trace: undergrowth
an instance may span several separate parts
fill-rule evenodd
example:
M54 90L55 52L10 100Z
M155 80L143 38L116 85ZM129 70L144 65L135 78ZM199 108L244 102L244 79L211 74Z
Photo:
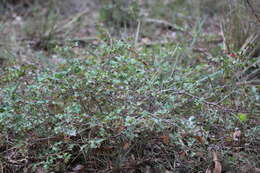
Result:
M96 26L100 33L95 43L91 44L85 40L62 39L59 26L71 29L79 17L72 18L71 25L56 24L59 19L53 11L45 11L25 21L23 31L27 38L32 39L31 47L24 48L23 42L17 43L21 33L3 37L2 41L10 44L1 44L0 65L0 172L106 172L203 172L214 167L217 157L221 164L223 172L254 172L260 167L259 152L259 118L260 112L259 67L258 46L256 41L259 37L258 33L253 33L253 39L246 41L252 30L245 30L243 39L235 40L235 32L227 27L234 22L244 22L239 18L230 20L212 32L208 32L208 16L212 17L213 13L222 11L218 9L205 9L207 17L188 18L179 11L174 15L164 14L163 10L169 10L172 5L185 5L180 1L169 2L165 2L151 7L156 9L151 17L163 17L171 22L175 20L179 27L160 20L159 24L171 26L156 29L161 33L170 31L172 35L176 33L175 41L159 42L153 40L153 35L143 32L155 29L151 26L139 24L140 35L136 34L135 43L125 38L116 40L103 25ZM104 4L112 8L100 7L101 19L118 29L122 21L128 22L114 14L115 6L121 4ZM63 60L56 64L45 65L37 63L39 56L47 62L52 57L58 57ZM17 57L23 58L22 53L31 56L32 61L20 61ZM1 33L7 33L9 24L4 24ZM209 42L219 38L220 33L221 43L213 44ZM37 19L38 25L30 28L33 19ZM135 22L137 15L128 20ZM124 4L119 13L127 9ZM149 37L151 44L143 41ZM152 22L158 24L158 20L148 20ZM223 51L225 46L229 46L227 50ZM125 17L133 14L128 12ZM17 28L12 28L14 34ZM69 30L65 35L69 37ZM189 3L187 9L192 7ZM126 27L138 27L130 25ZM246 53L240 52L246 49ZM220 3L217 7L224 5Z
M54 72L48 69L40 70L34 65L26 65L4 68L1 73L1 111L0 116L1 136L1 147L4 151L1 159L7 171L9 162L16 161L19 166L24 167L32 163L32 167L42 166L48 170L65 171L70 166L78 162L83 163L94 161L94 164L88 164L90 170L99 170L106 169L110 159L112 169L127 169L129 162L133 162L137 169L145 169L136 163L142 161L162 169L169 169L175 164L179 165L174 169L183 169L189 172L204 169L209 165L207 152L198 152L209 149L213 145L221 148L223 159L231 165L235 166L236 162L230 158L229 153L236 148L243 148L244 152L249 152L255 163L260 163L257 159L257 136L259 129L254 121L259 115L257 103L259 103L259 95L257 87L246 84L240 84L235 75L243 66L239 60L234 60L224 56L218 58L219 67L215 67L205 64L190 65L181 63L181 59L176 59L177 54L180 58L184 48L179 45L172 45L167 47L137 50L130 45L121 41L117 41L111 46L104 43L95 51L95 55L82 58L72 58L62 65ZM233 141L231 134L235 127L243 131L244 137L243 141ZM202 160L189 168L188 161L194 159ZM156 162L151 158L156 158Z

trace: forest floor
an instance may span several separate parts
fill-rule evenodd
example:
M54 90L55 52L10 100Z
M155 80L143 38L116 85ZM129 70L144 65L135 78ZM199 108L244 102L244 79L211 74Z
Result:
M79 173L88 172L173 173L196 172L215 173L260 172L260 70L259 51L260 35L257 31L257 10L251 13L252 8L245 8L249 19L240 13L241 4L235 5L220 1L212 6L212 0L208 0L202 3L171 1L140 1L136 4L131 2L115 4L109 1L69 1L38 2L34 4L22 2L1 7L0 26L0 142L0 173L11 173L15 172L28 173L32 172L41 173L54 172ZM231 7L235 8L229 13L223 13Z

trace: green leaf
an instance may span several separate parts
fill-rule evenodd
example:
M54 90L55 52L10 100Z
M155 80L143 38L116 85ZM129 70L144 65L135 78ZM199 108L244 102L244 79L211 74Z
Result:
M238 113L238 115L237 115L239 119L239 120L243 122L247 120L247 115L243 113Z
M55 74L55 78L60 79L62 79L64 75L60 73L56 73L58 74Z
M6 112L5 111L5 109L1 108L0 109L0 113Z

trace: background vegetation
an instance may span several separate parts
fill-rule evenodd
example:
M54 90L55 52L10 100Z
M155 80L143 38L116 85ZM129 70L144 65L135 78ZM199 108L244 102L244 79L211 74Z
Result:
M80 173L85 172L144 172L148 173L159 172L167 173L196 172L260 172L260 136L259 120L260 110L260 64L259 57L260 53L259 12L260 3L256 0L219 1L209 0L171 0L153 1L137 0L61 1L0 0L0 131L0 173L21 172L25 173L66 172Z

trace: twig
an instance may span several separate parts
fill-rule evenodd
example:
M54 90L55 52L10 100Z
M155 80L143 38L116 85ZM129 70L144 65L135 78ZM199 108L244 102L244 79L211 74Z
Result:
M252 12L256 18L259 23L260 23L260 18L257 14L250 1L248 0L246 0L247 3L252 11Z
M258 77L259 75L260 77L260 68L258 69L257 69L253 71L249 74L246 76L246 81L251 80Z
M33 139L29 139L30 144L41 143L46 142L47 140L47 142L60 140L64 138L60 136L51 136L49 137L41 138Z
M57 26L57 24L54 28L55 31L56 29L56 33L58 33L65 30L69 27L73 25L72 24L76 22L79 18L89 12L89 9L87 9L85 10L81 12L80 12L72 18L62 26Z
M141 21L139 20L138 19L138 23L136 31L135 40L134 44L135 46L136 47L138 43L138 41L140 30Z
M227 44L227 42L224 31L224 26L223 25L225 24L221 23L220 24L221 34L220 32L223 42L223 46L224 52L229 52L229 48Z
M99 56L87 47L85 47L85 49L87 52L95 57L99 57Z
M259 37L260 39L260 34L258 33L254 33L250 35L245 41L245 43L241 46L240 51L240 55L244 55L249 54L249 49L252 49L250 50L253 54L254 50L255 49L256 49L258 43L257 42ZM255 46L253 46L254 44L255 42Z
M251 68L256 66L256 64L257 66L259 62L260 64L260 59L258 60L249 66L245 68L241 73L240 70L238 74L236 74L236 76L241 77L243 77L241 76L247 72L245 71L247 71Z
M167 92L171 91L174 94L186 95L198 100L199 100L204 103L208 105L210 105L218 108L225 111L230 112L235 112L246 113L250 113L250 111L245 111L233 109L226 108L219 105L219 103L223 101L223 99L218 102L209 102L204 100L204 98L199 97L189 93L184 90L179 91L175 89L166 89L168 90L163 90L158 93ZM255 113L260 114L260 111L254 111Z
M245 81L236 83L236 85L255 85L260 86L260 80L253 80L251 81Z
M105 30L105 32L107 36L109 39L109 43L112 48L113 45L113 40L111 35L108 30Z
M185 91L186 90L177 91L174 89L170 89L166 90L162 90L161 92L175 91L171 93L175 94L186 95L196 99L200 100L204 103L209 105L220 106L218 105L214 102L208 102L197 96L191 94Z
M157 41L151 42L153 41L146 43L143 42L138 44L138 46L148 46L146 47L159 45L163 46L168 44L172 44L176 42L170 41Z
M101 113L103 114L103 112L102 108L100 104L94 96L91 96L91 98L96 104Z
M227 95L219 101L215 104L220 104L222 102L234 93L234 91L233 91Z

